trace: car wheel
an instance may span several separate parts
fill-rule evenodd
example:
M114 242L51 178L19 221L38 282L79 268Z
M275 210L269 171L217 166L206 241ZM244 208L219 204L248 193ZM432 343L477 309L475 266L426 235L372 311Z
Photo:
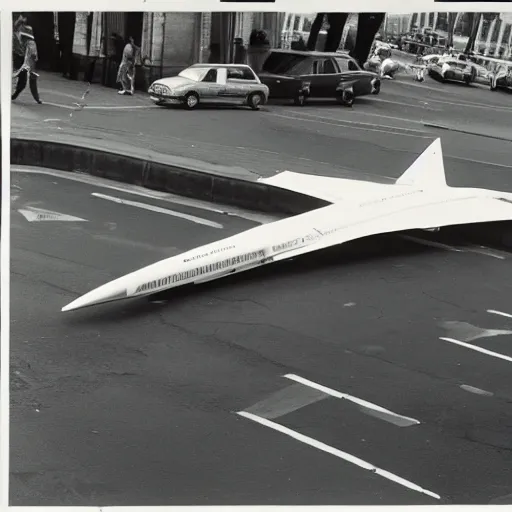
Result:
M199 96L194 92L189 92L185 97L185 104L186 108L190 110L196 108L199 103Z
M252 110L259 110L260 106L264 103L264 98L262 94L258 92L250 94L248 100L248 104Z
M339 103L344 106L348 107L352 107L354 103L355 100L355 96L353 91L349 90L346 90L342 91L338 98Z
M294 104L297 106L304 106L306 102L306 97L303 93L299 93L294 99Z

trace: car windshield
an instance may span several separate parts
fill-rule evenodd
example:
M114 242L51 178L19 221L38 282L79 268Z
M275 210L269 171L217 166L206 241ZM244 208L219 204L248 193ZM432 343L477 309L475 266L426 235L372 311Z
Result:
M460 69L464 69L470 65L470 63L462 61L457 61L455 62L449 62L449 64L453 67Z
M298 74L300 69L302 69L308 60L308 56L297 54L281 52L272 52L266 60L262 68L264 72L275 74Z
M202 81L206 74L210 68L202 67L192 67L184 70L179 73L178 76L182 77L198 82Z

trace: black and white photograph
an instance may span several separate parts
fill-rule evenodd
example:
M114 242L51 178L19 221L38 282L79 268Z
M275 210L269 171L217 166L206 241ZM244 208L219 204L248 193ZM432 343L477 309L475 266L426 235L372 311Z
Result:
M12 15L10 182L10 413L9 506L148 506L261 505L512 505L512 12L163 12L19 11Z

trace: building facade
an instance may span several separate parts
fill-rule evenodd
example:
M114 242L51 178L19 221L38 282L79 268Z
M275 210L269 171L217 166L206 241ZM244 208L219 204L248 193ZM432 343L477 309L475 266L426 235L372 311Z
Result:
M512 59L512 13L480 13L480 17L474 50L475 53L490 57L508 59ZM441 33L448 31L448 13L427 13L412 13L408 30L409 32L414 29L420 30L428 28ZM454 35L454 45L462 50L469 38L471 28L469 20L468 13L458 13L455 24Z
M265 30L273 47L281 45L282 13L224 12L78 12L74 13L54 12L35 12L29 14L29 22L33 27L40 54L40 68L55 71L61 70L61 56L68 50L73 56L73 78L101 83L114 86L119 57L119 48L124 45L128 37L133 37L136 45L140 47L140 54L137 64L137 88L147 88L150 82L163 76L172 76L195 62L234 62L237 55L237 46L248 45L250 34L253 29ZM15 18L20 13L13 13Z

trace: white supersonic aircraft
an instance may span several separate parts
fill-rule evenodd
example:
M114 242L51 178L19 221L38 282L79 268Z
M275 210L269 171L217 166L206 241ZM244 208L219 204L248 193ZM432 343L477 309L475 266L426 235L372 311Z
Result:
M118 300L145 296L183 285L202 283L353 240L373 235L417 229L430 230L448 226L512 220L512 194L493 190L451 187L447 185L443 161L441 142L438 138L432 143L394 184L380 184L353 180L307 175L285 171L271 178L261 179L260 182L322 199L332 204L272 223L261 225L241 233L160 261L107 283L85 294L64 307L62 312Z

